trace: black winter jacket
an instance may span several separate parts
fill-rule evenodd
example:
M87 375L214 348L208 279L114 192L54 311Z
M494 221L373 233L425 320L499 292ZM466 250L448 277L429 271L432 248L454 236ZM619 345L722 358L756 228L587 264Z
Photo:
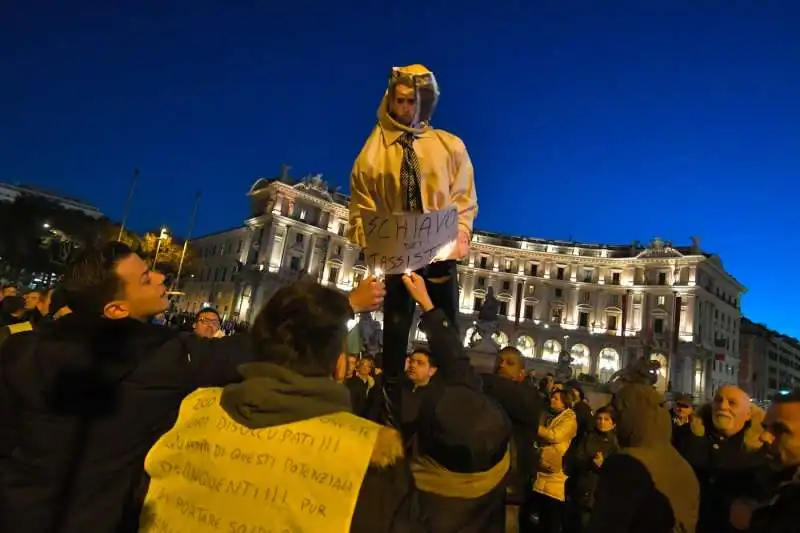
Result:
M251 358L249 336L235 336L213 341L182 335L166 327L125 319L115 321L69 315L37 331L13 336L5 342L0 353L0 529L4 533L113 533L135 531L147 483L143 468L145 456L157 439L173 425L183 397L198 387L223 385L240 378L235 367Z

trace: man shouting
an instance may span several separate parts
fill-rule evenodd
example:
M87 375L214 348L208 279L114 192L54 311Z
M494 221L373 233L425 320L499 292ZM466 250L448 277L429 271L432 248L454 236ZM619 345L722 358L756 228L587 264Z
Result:
M468 254L473 222L478 210L473 168L463 141L451 133L431 127L431 118L439 98L439 89L434 73L421 65L392 68L387 89L378 111L378 120L355 162L351 176L351 190L349 239L368 253L362 217L365 212L378 212L390 214L432 212L455 206L458 213L459 228L457 245L448 260L433 263L418 271L424 279L435 307L442 309L454 326L456 322L458 303L457 262ZM387 276L383 338L384 376L390 384L402 375L415 304L404 287L401 275Z

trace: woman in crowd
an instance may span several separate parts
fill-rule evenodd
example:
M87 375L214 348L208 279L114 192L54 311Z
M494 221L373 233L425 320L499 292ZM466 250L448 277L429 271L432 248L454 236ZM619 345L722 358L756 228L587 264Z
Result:
M555 389L550 396L550 408L554 416L538 428L538 437L540 444L540 457L535 480L533 484L534 506L538 515L538 526L536 530L541 533L560 533L564 509L566 475L563 468L564 456L577 432L577 421L575 413L571 408L572 396L562 389Z
M612 410L608 405L597 410L595 417L595 425L582 439L576 440L569 452L566 463L569 479L567 485L567 512L569 516L569 527L565 527L566 533L579 533L585 530L594 504L595 492L601 469L606 458L620 450L615 431L615 424Z

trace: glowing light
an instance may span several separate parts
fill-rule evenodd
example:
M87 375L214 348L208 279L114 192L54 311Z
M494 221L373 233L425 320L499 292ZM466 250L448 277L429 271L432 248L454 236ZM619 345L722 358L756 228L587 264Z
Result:
M440 248L433 260L434 262L439 261L443 261L452 258L453 253L456 249L457 243L456 241L452 241Z
M406 269L404 273L406 276L410 276L411 275L411 271L410 269Z

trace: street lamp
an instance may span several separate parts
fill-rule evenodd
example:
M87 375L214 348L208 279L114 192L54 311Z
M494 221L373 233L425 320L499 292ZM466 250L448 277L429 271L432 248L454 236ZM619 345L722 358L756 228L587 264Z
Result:
M157 260L162 244L169 236L168 232L166 227L162 227L160 233L153 261L152 268L155 269L157 262Z

